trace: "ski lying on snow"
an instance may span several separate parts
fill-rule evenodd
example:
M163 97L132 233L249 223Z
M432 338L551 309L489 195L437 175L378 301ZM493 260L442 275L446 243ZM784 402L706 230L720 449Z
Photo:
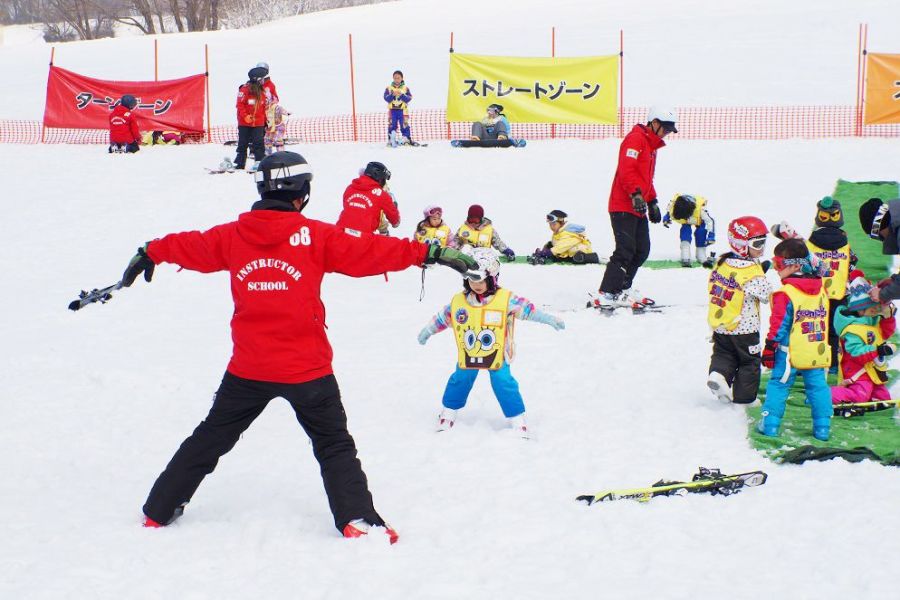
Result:
M690 482L683 482L660 480L651 486L643 488L621 489L608 490L594 494L580 495L575 499L590 505L600 502L608 502L627 499L645 502L657 496L682 496L692 493L706 493L727 496L738 492L745 487L754 487L765 484L768 475L761 471L755 471L731 475L723 475L719 469L711 469L700 467L698 472Z
M867 413L884 410L900 405L900 399L891 399L857 403L845 403L833 405L834 416L842 416L846 418L861 416Z
M85 306L96 302L105 303L112 299L112 292L119 290L123 287L123 282L120 281L112 285L99 289L94 289L89 292L84 290L81 291L77 300L75 300L68 305L69 310L77 311Z

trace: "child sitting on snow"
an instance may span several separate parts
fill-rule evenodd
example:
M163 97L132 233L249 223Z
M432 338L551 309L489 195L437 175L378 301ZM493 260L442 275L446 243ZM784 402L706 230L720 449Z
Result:
M821 279L814 271L806 245L802 239L789 239L781 242L774 249L773 265L782 281L782 288L773 294L770 326L762 356L762 365L772 370L758 428L761 434L776 437L784 414L787 396L798 373L803 377L807 400L812 412L813 436L825 442L829 439L832 413L831 392L826 382L826 372L831 363L831 353L828 344L828 322L829 302Z
M838 306L834 319L835 327L840 335L841 351L840 370L841 384L831 388L833 404L869 402L875 400L890 400L891 396L887 386L887 360L896 353L896 347L886 342L895 332L896 326L894 315L895 310L891 304L880 304L869 297L873 286L862 277L858 277L849 284L849 297L846 305Z
M423 210L424 219L416 225L415 239L420 242L447 247L451 239L452 235L450 227L443 222L442 215L442 211L441 207L435 206L428 206Z
M544 264L548 262L570 262L578 264L591 263L599 263L599 256L592 251L591 243L584 233L585 226L567 222L568 215L562 210L553 210L546 217L549 228L553 234L551 240L542 248L536 249L534 253L527 261L532 264Z
M484 210L482 206L474 204L469 207L466 222L460 226L455 237L452 241L451 246L457 249L462 249L468 246L475 248L493 248L504 255L508 261L514 261L515 253L504 243L495 230L490 219L484 218Z
M663 224L667 229L673 221L680 224L680 240L681 262L683 267L691 267L691 240L693 227L693 236L696 247L696 258L705 268L712 268L714 259L707 257L707 247L715 243L715 223L706 209L707 201L701 196L696 196L676 194L670 203L667 212L663 218Z
M772 288L764 276L768 266L759 263L765 247L767 232L765 224L757 217L747 216L736 219L729 224L728 239L732 251L721 256L710 275L708 287L709 299L708 323L713 330L713 348L707 385L716 397L725 402L748 404L756 400L760 382L760 303L768 303Z
M478 270L467 273L463 281L464 290L454 296L449 304L443 308L418 335L418 342L424 346L431 335L449 328L453 331L458 349L457 366L446 386L443 397L443 408L438 419L438 432L453 428L458 410L464 407L479 370L489 371L492 387L503 412L513 429L524 438L528 437L524 405L517 382L510 372L510 364L514 355L514 323L516 318L547 324L560 331L566 326L561 319L539 310L528 300L500 287L498 254L491 248L477 248L470 251L479 264Z
M290 115L291 113L282 107L277 100L273 100L267 107L267 127L264 138L265 150L267 156L275 152L284 151L286 127L285 117Z

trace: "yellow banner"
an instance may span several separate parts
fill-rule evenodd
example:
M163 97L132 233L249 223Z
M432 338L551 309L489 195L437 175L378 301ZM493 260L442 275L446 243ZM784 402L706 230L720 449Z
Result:
M900 123L900 54L886 54L868 53L866 58L867 62L867 72L865 92L864 120L865 124L881 124Z
M447 112L447 121L478 121L485 117L486 107L493 103L502 105L510 122L586 124L617 124L618 55L570 58L530 58L487 56L451 53L450 60Z

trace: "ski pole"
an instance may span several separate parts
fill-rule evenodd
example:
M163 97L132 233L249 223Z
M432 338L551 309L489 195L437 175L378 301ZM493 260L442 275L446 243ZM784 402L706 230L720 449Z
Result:
M89 304L97 302L104 304L112 299L112 292L119 290L124 286L121 280L114 284L100 289L95 288L89 292L84 290L79 293L79 297L68 305L69 310L77 311Z

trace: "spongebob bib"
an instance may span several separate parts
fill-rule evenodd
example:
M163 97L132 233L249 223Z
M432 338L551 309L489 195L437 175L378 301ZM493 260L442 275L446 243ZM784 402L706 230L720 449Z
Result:
M510 295L509 290L499 289L485 306L473 307L467 300L464 292L456 294L451 301L451 315L458 352L458 366L462 369L479 369L498 370L503 366Z
M415 235L416 240L423 243L445 247L448 245L450 234L450 228L446 225L441 225L438 227L422 226L417 231Z
M858 336L866 344L872 346L878 346L884 342L880 327L858 324L853 324L848 326L842 331L842 335L848 333ZM869 361L865 366L865 371L876 385L880 385L886 383L888 379L887 374L887 362L880 366L874 361ZM841 379L853 377L855 373L847 373L843 372L843 365L841 365Z
M492 246L493 236L493 227L490 223L479 229L475 229L464 223L459 229L457 235L463 243L469 244L475 247L483 247L487 248Z
M827 269L823 276L823 284L829 299L842 300L847 294L847 286L850 269L850 248L849 243L835 250L825 250L807 241L807 245L810 251L820 259Z
M709 301L708 322L711 328L715 329L722 327L729 331L733 331L739 326L745 295L742 287L752 279L764 276L761 266L755 263L741 268L731 266L724 262L713 270L710 276L708 285Z
M806 294L790 284L786 284L782 289L790 298L794 312L794 321L790 332L789 345L790 363L792 367L802 370L822 368L831 366L831 351L828 342L828 323L829 307L828 298L824 288L816 295Z

